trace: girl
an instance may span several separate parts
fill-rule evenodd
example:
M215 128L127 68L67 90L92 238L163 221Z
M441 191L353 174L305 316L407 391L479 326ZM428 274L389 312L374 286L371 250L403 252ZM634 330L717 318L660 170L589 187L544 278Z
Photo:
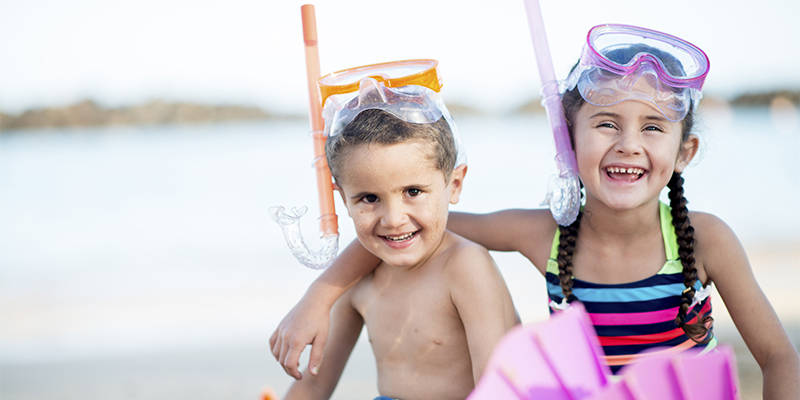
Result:
M547 210L508 210L482 215L451 213L447 228L494 251L520 251L546 277L551 309L563 309L575 300L583 302L590 315L606 354L606 361L615 371L639 357L642 351L659 346L661 352L678 352L696 346L711 351L716 344L712 328L710 290L714 282L745 342L762 370L764 399L800 399L800 358L755 279L744 251L733 231L722 221L711 214L687 211L681 174L697 152L700 140L692 132L694 113L708 69L708 59L700 49L680 39L647 29L618 25L601 25L590 31L579 62L568 77L562 100L584 191L584 205L576 221L568 227L558 227ZM344 290L374 268L377 262L355 243L344 250L333 266L319 277L270 338L274 354L290 375L297 377L298 356L306 344L312 344L310 370L318 368L327 333L330 306ZM658 199L664 186L669 188L670 205L662 204Z

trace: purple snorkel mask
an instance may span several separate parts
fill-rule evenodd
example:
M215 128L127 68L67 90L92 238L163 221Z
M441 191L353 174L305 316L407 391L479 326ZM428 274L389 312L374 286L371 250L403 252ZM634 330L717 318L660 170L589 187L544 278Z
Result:
M581 95L587 102L599 106L610 106L630 98L653 102L666 118L676 122L682 120L691 108L696 107L702 95L701 90L709 69L709 59L703 51L685 40L663 33L649 29L625 25L608 24L596 26L589 31L579 62L566 80L562 89L571 90L577 87Z

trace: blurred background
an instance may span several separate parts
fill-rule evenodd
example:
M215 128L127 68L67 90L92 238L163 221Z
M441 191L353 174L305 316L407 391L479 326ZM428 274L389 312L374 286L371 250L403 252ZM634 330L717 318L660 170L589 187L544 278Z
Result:
M280 231L267 214L268 206L309 206L302 229L313 248L318 217L307 116L307 93L299 2L210 1L8 0L0 2L0 293L0 396L4 399L257 399L267 385L282 394L291 382L268 352L268 337L318 273L301 267L289 253ZM644 26L682 37L704 49L712 60L696 127L705 147L685 175L690 208L717 214L736 231L748 253L756 275L796 346L800 341L800 311L796 291L800 270L800 212L794 203L800 193L800 117L800 27L795 22L800 6L795 0L678 2L662 5L632 1L541 1L556 74L561 80L577 59L587 31L594 25L611 22ZM458 211L482 212L515 207L538 207L546 192L548 176L556 172L552 139L538 100L539 79L522 1L407 1L394 3L344 0L315 3L322 74L365 64L411 58L436 58L445 82L443 94L454 115L469 156L470 171ZM524 322L546 319L544 281L520 255L495 253ZM760 398L761 374L715 293L716 330L722 341L735 347L745 400ZM333 398L360 399L377 396L372 353L362 337ZM339 202L341 247L355 238L351 224Z

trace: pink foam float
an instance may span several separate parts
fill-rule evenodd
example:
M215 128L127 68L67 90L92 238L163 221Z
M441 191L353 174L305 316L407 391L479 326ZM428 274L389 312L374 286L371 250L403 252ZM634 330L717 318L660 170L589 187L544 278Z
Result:
M555 315L545 322L516 327L507 333L495 349L482 377L468 399L472 400L527 399L576 400L585 398L608 384L608 378L611 374L610 370L600 357L602 350L588 315L582 305L575 303L570 309Z
M738 382L733 352L723 345L706 354L693 350L671 355L655 354L622 369L616 379L611 377L610 369L602 360L603 352L588 315L582 305L576 302L567 310L554 315L548 320L540 323L516 327L507 333L495 349L482 377L467 400L535 399L564 400L732 400L739 399Z
M638 362L625 367L620 372L621 380L605 387L592 396L589 400L643 400L647 399L662 400L728 400L739 399L737 374L735 360L732 350L726 346L720 346L715 350L703 355L700 350L691 350L670 356L664 356L645 358Z

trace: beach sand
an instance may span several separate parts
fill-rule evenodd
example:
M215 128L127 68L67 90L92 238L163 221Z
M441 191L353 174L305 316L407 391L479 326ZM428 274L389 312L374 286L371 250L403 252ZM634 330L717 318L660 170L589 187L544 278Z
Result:
M275 361L268 349L268 337L274 327L264 330L264 340L233 342L226 346L205 346L175 350L147 351L136 355L96 356L61 361L10 363L3 358L0 362L0 398L7 400L59 399L106 400L124 399L175 400L231 399L258 400L262 391L269 385L281 396L292 382ZM797 290L800 279L800 243L745 245L757 278L773 305L796 348L800 345L800 296ZM714 302L715 330L721 342L735 348L743 400L761 399L761 371L741 339L716 292ZM374 363L368 344L362 335L332 399L370 399L377 395ZM521 273L530 274L531 267L518 258L503 254L496 257L506 277L524 323L547 317L537 301L525 296L531 291L541 294L541 277L526 275L524 284L515 274Z

